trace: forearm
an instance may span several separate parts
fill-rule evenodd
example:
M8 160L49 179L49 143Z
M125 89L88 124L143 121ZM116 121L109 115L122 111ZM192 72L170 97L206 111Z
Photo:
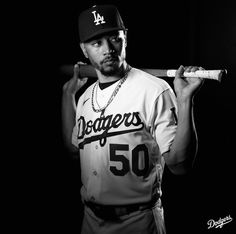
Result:
M79 78L79 63L78 63L74 66L74 70L73 77L63 85L62 102L62 132L65 145L71 153L79 152L77 147L75 147L72 143L72 137L73 129L76 123L76 109L75 96L78 91L86 84L87 80L87 78L83 78L83 79Z
M192 167L197 151L198 144L194 121L193 110L193 103L191 98L184 100L178 100L178 124L176 134L173 142L169 152L164 155L166 163L170 170L175 174L184 174Z
M72 135L73 129L75 125L76 110L76 106L75 99L74 95L69 93L64 92L62 98L62 129L63 139L66 147L67 147L70 152L75 152L76 150L76 146L75 148L72 144Z

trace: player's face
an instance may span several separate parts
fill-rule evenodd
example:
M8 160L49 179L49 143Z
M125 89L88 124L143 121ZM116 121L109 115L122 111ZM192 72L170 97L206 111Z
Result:
M125 46L126 48L126 34L122 31L117 31L95 38L89 42L83 43L82 42L81 47L85 55L90 61L93 66L100 71L103 75L110 76L114 75L118 73L121 66L125 59L126 55Z

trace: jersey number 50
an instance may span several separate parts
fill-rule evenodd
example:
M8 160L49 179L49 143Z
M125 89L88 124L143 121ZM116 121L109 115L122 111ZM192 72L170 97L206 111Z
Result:
M145 176L148 170L149 166L149 161L148 150L146 146L147 145L141 144L135 147L131 152L131 166L133 173L137 175L138 176ZM130 165L129 161L124 155L118 154L117 155L117 151L129 151L129 145L125 144L110 144L110 161L115 162L120 162L122 166L119 170L118 168L114 166L110 166L110 170L114 175L119 176L123 176L127 174L130 170ZM139 168L140 162L142 155L143 157L143 164L142 168Z

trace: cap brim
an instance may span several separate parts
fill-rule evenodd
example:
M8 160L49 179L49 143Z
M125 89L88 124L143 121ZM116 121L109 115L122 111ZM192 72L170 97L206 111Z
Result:
M106 33L110 33L109 32L122 30L126 31L129 29L118 27L113 27L115 28L110 28L102 29L93 34L88 37L83 39L83 40L80 41L82 42L87 42L93 39Z

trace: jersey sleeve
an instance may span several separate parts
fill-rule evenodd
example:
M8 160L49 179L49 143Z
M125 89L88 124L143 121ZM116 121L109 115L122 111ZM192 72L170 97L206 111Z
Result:
M160 94L156 100L154 105L153 107L151 121L151 128L152 134L156 141L159 147L161 154L162 154L168 151L174 139L177 127L177 106L176 97L172 89L167 89Z

